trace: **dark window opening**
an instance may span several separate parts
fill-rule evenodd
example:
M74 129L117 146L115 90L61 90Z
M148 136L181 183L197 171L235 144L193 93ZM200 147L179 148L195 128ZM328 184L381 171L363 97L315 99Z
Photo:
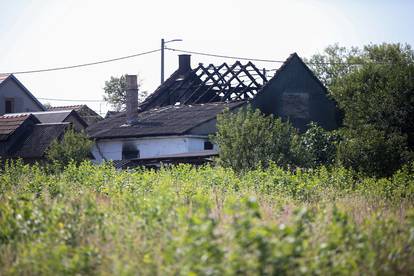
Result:
M14 111L14 100L12 99L6 99L5 102L5 113L13 113Z
M135 159L140 157L140 153L138 149L137 149L135 145L131 144L124 144L122 148L122 159Z
M209 141L205 141L204 144L204 150L212 150L213 148L213 144Z

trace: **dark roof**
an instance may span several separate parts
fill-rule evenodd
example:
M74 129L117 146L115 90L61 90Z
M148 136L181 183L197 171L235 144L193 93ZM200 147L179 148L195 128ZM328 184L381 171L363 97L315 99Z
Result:
M195 127L214 118L226 108L232 109L245 104L244 100L239 102L217 103L189 105L166 106L145 111L138 113L138 122L131 126L126 124L126 116L125 111L119 114L99 122L87 128L87 132L91 137L100 139L107 138L130 137L162 136L169 135L180 135L184 134Z
M208 150L200 152L193 152L161 156L145 158L141 158L125 160L113 160L111 161L116 169L124 169L138 167L142 166L149 168L159 168L163 165L174 165L182 163L197 165L201 165L212 162L214 156L218 156L218 152L215 150Z
M50 107L49 106L48 111L62 111L75 110L78 114L87 124L87 125L91 125L103 119L100 115L86 105L82 104L83 105L58 106L56 107Z
M6 114L1 116L0 117L0 141L1 141L5 140L15 132L25 121L29 119L34 120L36 124L37 123L39 122L33 115L29 114L13 115Z
M65 122L66 119L71 115L77 118L77 119L85 128L87 127L87 123L83 120L75 110L61 110L59 111L49 111L35 112L19 113L15 113L5 114L2 116L6 117L19 116L23 116L31 114L37 118L40 122L41 123L58 123Z
M4 82L9 79L14 81L26 94L30 97L41 110L46 110L46 109L37 99L13 74L0 74L0 88Z
M17 143L13 148L14 150L9 155L13 157L28 158L42 158L53 140L58 139L63 135L66 129L69 125L69 123L60 123L58 124L40 124L34 125L32 130L28 136L24 138L21 142Z

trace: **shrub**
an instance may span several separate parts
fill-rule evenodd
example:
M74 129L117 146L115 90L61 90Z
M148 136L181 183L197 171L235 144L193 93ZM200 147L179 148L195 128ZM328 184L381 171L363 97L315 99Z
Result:
M220 162L223 166L230 167L237 171L244 171L262 166L266 168L271 160L279 166L287 168L290 165L299 165L306 162L307 158L306 152L302 151L299 137L297 131L289 122L285 123L279 118L274 118L272 115L268 116L263 115L259 110L252 110L250 106L235 113L227 111L217 117L217 134L213 139L218 145L220 149Z
M321 165L328 165L334 163L336 152L336 143L338 140L338 135L334 132L330 132L325 130L313 122L311 122L306 132L301 135L302 148L308 156L309 160L308 167L313 167Z
M387 134L383 131L378 130L371 126L367 125L366 127L356 130L342 130L342 141L338 144L337 159L338 163L341 165L372 176L386 176L390 175L402 166L406 161L406 157L410 154L408 150L405 137L396 133Z
M53 141L51 145L47 151L47 159L62 166L65 166L71 162L78 164L89 157L91 148L93 143L83 132L77 133L71 127L64 135L62 141Z

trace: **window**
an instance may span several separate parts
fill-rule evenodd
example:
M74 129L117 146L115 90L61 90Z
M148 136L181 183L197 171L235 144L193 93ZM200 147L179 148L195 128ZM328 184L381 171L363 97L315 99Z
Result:
M14 111L14 99L12 98L8 98L6 99L5 100L5 113L13 113Z
M209 141L205 141L204 144L204 150L212 150L213 148L213 144Z
M299 119L307 119L310 117L309 110L309 94L307 93L290 93L284 92L282 98L282 114L287 117Z
M137 148L134 144L128 143L124 143L122 147L122 158L123 160L128 159L132 159L139 158L140 156L139 150Z

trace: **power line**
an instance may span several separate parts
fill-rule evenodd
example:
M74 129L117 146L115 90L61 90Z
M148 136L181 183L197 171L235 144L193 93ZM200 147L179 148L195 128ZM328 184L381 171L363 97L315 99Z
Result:
M160 51L160 49L156 49L154 50L148 51L130 55L121 57L103 60L89 63L86 63L74 65L59 67L52 68L40 69L24 71L19 71L15 72L5 73L3 74L21 74L36 73L54 71L60 70L64 70L76 68L89 66L106 63L122 60L140 56L149 54L154 53Z
M166 47L165 49L169 50L174 51L185 53L200 55L213 57L226 58L239 60L256 61L263 62L280 63L284 63L284 61L282 60L261 59L253 58L242 57L232 56L222 55L209 53L192 51L177 49Z
M193 51L166 47L165 49L178 52L199 55L213 57L232 59L238 60L255 61L261 62L278 63L283 63L286 61L284 60L262 59L242 57L232 56L217 54L202 52ZM376 62L370 61L368 62L304 62L305 64L310 65L347 65L351 66L356 65L375 64L380 65L392 65L395 63L389 62ZM267 71L276 71L279 69L271 69Z
M96 100L86 99L82 100L68 99L62 99L46 98L42 98L38 97L37 99L44 100L56 101L69 102L106 102L103 100Z

